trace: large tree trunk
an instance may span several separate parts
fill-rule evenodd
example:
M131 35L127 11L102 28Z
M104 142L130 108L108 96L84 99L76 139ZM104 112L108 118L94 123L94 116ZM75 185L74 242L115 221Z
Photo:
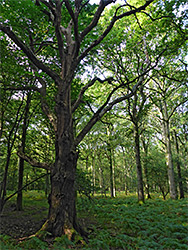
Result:
M138 200L140 202L144 202L144 195L143 182L142 169L140 153L140 140L139 135L138 126L139 125L135 124L134 128L134 132L135 148L136 165L137 169L137 184Z
M77 152L71 151L69 147L69 150L67 144L67 149L59 145L57 150L58 150L56 158L56 162L53 170L51 174L51 187L50 204L48 220L48 229L52 234L54 236L60 236L63 234L67 234L67 235L71 234L73 228L77 229L76 215L75 200L76 200L75 193L75 179L76 165L78 156Z
M56 108L57 120L56 143L56 158L54 166L51 172L51 193L49 197L49 203L50 205L48 219L44 226L43 226L41 230L46 230L50 232L53 236L57 237L65 234L71 239L74 233L74 229L82 235L84 236L84 232L77 222L76 210L76 206L75 204L76 200L75 179L77 161L78 157L78 153L74 145L74 134L72 122L72 117L70 101L69 90L66 90L57 96L57 103Z

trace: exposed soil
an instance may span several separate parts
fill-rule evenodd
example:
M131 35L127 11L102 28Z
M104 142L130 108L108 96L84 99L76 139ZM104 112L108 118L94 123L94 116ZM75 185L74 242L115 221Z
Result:
M32 206L26 208L22 211L16 211L16 207L14 203L7 203L4 208L3 212L0 216L0 234L3 234L11 236L13 238L20 238L29 236L36 233L41 227L45 221L47 216L48 209L44 207L40 207Z

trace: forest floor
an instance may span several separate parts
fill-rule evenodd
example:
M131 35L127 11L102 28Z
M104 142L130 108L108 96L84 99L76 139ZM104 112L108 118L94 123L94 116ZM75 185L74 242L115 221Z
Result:
M135 195L126 196L122 194L115 198L94 197L91 201L86 198L79 198L77 204L78 216L86 229L90 232L88 245L80 238L75 242L71 242L65 237L56 238L54 242L50 242L33 237L28 240L28 236L32 235L37 232L45 221L48 211L48 202L44 195L35 191L31 191L24 194L23 211L15 211L15 198L10 200L5 206L4 210L0 218L0 250L17 249L31 250L50 249L58 250L73 249L98 250L106 250L138 249L145 250L154 249L158 250L163 249L169 250L188 249L188 210L187 203L188 199L173 201L169 199L165 201L158 196L154 195L152 200L147 200L145 204L139 205Z
M37 232L41 227L43 223L44 223L47 216L47 208L45 207L31 206L26 208L25 207L23 211L16 211L16 208L15 203L9 202L5 205L5 207L3 212L0 216L0 233L6 235L8 235L15 239L24 237L29 236Z

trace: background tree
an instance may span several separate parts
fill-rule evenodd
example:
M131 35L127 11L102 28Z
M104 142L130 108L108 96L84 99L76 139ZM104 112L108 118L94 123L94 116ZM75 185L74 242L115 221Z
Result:
M148 79L152 79L152 73L155 77L157 69L160 76L172 81L176 77L180 77L181 73L184 79L185 75L182 71L183 62L180 66L177 62L180 50L186 51L185 47L187 34L185 28L182 17L179 14L181 3L174 2L170 4L167 2L158 6L152 5L156 12L160 11L164 15L162 19L150 17L150 21L147 20L148 14L144 17L136 13L135 20L130 21L128 28L124 28L124 22L118 21L118 29L108 35L113 36L110 50L106 39L102 48L97 51L102 55L103 60L99 62L99 67L103 69L103 73L105 69L106 69L116 77L117 81L122 83L127 81L130 77L134 78L138 74L145 68L146 70L148 62L150 64L155 61L162 48L167 48L160 59L157 63L157 67L153 67L153 70L147 75ZM137 117L136 114L138 107L137 103L138 97L136 96L134 104L135 105L133 114L131 114L133 123L136 124ZM169 177L171 183L173 183L174 177L173 171L173 167L168 167L169 171ZM166 151L171 152L170 138L166 144ZM168 165L173 166L172 158L168 152ZM171 198L176 197L175 190L171 187ZM167 136L169 130L167 125L165 122L165 133ZM109 10L104 18L106 21L109 14L109 17L112 10ZM179 88L179 84L174 82L174 89ZM147 92L151 92L152 96L152 89L147 87ZM163 117L163 121L167 121L168 117ZM156 30L155 21L159 22ZM176 12L172 12L173 8L176 8ZM178 74L177 69L179 68L180 73ZM139 165L141 166L141 161L138 161ZM185 56L184 51L181 56ZM130 103L131 98L127 100ZM174 74L171 76L167 74ZM176 23L175 20L179 20ZM138 53L138 47L140 48Z
M181 65L177 73L178 66L176 63L176 71L173 66L169 72L168 66L164 67L161 73L159 72L158 78L152 78L154 82L153 82L156 89L155 94L154 101L158 108L161 114L161 120L163 131L165 145L166 155L166 162L168 171L168 175L170 188L170 195L172 199L177 199L177 194L175 180L174 168L173 164L172 149L170 134L170 120L174 113L176 109L187 101L187 97L183 93L185 90L184 81L185 83L185 73L181 69ZM177 77L180 79L176 80L176 78ZM160 76L162 73L162 79ZM157 96L161 96L158 99Z
M21 139L21 145L23 153L25 152L26 136L28 124L29 108L31 100L31 96L29 92L27 95L27 97L26 104L24 113L23 118L22 132ZM21 190L23 186L23 182L24 168L24 161L21 157L19 160L19 169L18 186L18 190L20 190L17 195L17 210L20 211L23 209L22 206L22 190Z

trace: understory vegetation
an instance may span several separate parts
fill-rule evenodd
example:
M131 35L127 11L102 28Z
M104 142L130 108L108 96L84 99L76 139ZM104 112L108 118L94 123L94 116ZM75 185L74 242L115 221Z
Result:
M119 249L140 249L144 250L153 249L167 249L171 250L176 249L187 249L188 245L188 221L187 198L180 200L174 200L168 199L164 200L157 194L152 194L153 199L146 200L142 205L137 202L137 197L134 193L127 196L122 192L119 192L116 198L111 198L108 193L106 197L97 194L90 199L83 197L78 197L77 200L78 215L79 219L89 233L88 243L85 242L81 236L75 235L74 240L69 240L67 236L58 237L54 240L48 235L45 239L34 237L19 238L15 235L1 235L1 250L12 249L46 249L83 249L87 250ZM1 218L5 217L8 221L11 216L16 217L18 221L27 220L29 214L34 222L44 219L47 215L48 202L43 193L35 191L29 191L24 194L24 211L20 212L6 209ZM15 200L11 199L6 205L8 207L13 207Z
M188 196L188 56L188 6L186 0L120 0L1 0L0 43L1 58L0 79L0 231L1 249L51 250L62 249L108 250L139 249L143 250L156 249L176 250L188 248L187 200Z

